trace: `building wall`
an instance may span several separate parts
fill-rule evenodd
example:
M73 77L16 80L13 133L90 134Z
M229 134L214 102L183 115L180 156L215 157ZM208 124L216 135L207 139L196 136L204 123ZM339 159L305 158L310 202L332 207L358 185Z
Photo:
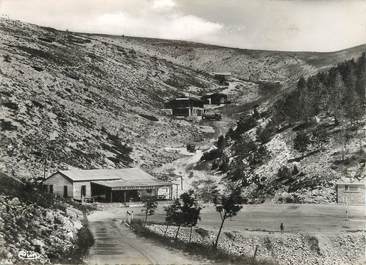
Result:
M69 179L65 178L62 174L58 173L57 173L43 182L44 185L52 185L53 187L53 193L56 195L63 197L64 195L64 186L67 186L67 192L68 192L67 196L69 197L73 197L73 184Z
M191 115L189 116L202 116L203 112L203 109L201 108L192 108Z
M72 198L79 200L81 200L81 188L84 184L86 187L86 193L85 198L91 198L91 182L89 181L85 181L81 182L74 182L73 189L73 193L74 197Z
M361 184L360 185L356 185L338 184L336 189L337 193L337 203L341 204L352 205L364 205L365 203L365 185Z

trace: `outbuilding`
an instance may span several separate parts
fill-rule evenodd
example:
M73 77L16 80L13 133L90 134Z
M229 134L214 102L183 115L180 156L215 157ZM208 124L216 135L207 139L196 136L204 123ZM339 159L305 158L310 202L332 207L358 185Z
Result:
M220 93L210 93L212 94L207 94L203 96L202 97L202 102L203 100L205 104L212 105L216 105L227 104L228 102L228 97L226 94Z
M56 195L82 201L88 199L93 199L108 202L121 202L140 201L143 197L156 196L162 198L158 190L163 190L165 193L164 199L172 199L172 183L155 179L154 177L139 168L126 168L122 169L99 169L87 170L75 169L62 171L58 171L46 179L43 183L47 191Z
M173 116L180 117L202 116L204 109L204 103L201 99L193 97L179 97L166 102L164 108L166 109L170 109Z
M217 73L213 73L214 78L219 81L220 84L225 85L229 80L231 76L231 73L229 72L215 72Z
M365 183L359 182L351 183L345 182L341 182L343 183L337 183L336 185L336 189L337 203L341 204L350 205L364 205L366 201L365 200L365 194L366 190L365 187Z

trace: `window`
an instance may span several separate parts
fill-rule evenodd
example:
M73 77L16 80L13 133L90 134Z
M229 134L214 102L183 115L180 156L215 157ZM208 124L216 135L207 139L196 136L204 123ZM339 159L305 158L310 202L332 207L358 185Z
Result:
M53 193L53 185L49 185L49 192L52 193Z
M84 197L86 196L86 185L82 185L81 188L81 196Z
M345 191L349 191L349 185L345 185Z

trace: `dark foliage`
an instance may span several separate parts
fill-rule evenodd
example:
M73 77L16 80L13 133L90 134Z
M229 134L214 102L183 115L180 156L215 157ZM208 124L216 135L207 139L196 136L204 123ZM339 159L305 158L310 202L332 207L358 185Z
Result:
M17 126L12 124L12 122L10 121L2 120L1 118L0 122L0 126L2 131L13 131L17 130Z
M3 102L2 105L10 109L17 111L19 108L17 104L17 103L12 102L10 101L6 101L8 102Z
M219 195L215 197L214 201L215 207L216 205L216 210L220 215L221 220L221 224L215 241L213 246L216 250L217 248L219 239L224 223L227 218L230 218L237 215L237 213L241 210L242 206L239 204L241 204L243 200L241 196L241 191L240 189L236 189L232 191L227 195Z
M148 120L153 121L159 121L159 119L154 116L145 114L140 114L138 115Z
M287 116L291 120L308 120L312 117L321 113L326 113L334 116L338 121L346 119L352 122L357 121L365 112L366 63L366 56L364 52L361 57L356 60L351 60L340 64L326 72L322 72L307 79L301 78L298 82L296 89L284 98L278 101L275 105L275 110L276 118L280 120Z
M220 157L221 157L222 153L222 150L218 149L213 149L209 151L204 153L201 158L200 160L203 161L211 161Z
M302 153L306 151L310 143L311 143L308 135L304 132L299 132L296 135L295 139L294 137L294 149L295 149Z
M233 139L238 139L244 133L252 129L257 125L257 121L256 120L252 115L247 115L249 116L242 117L238 122L235 130L229 131L228 136L232 138Z
M4 54L6 55L3 55L4 62L10 63L11 62L11 58L9 54Z
M148 196L150 197L146 197L142 198L143 204L144 202L144 209L141 210L145 213L145 225L147 222L148 216L153 215L155 213L155 209L156 209L158 205L157 200L157 198L152 196Z

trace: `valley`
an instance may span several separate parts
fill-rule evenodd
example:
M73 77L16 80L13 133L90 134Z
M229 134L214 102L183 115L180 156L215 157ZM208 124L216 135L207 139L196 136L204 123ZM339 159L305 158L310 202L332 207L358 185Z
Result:
M110 205L85 203L81 194L81 205L75 206L70 198L49 201L43 197L42 182L57 170L141 168L159 180L172 182L174 186L173 200L192 188L202 205L202 220L198 224L199 229L207 229L209 237L199 243L211 244L219 225L217 213L213 205L213 194L239 188L243 209L238 215L230 219L221 248L230 252L232 247L249 256L253 249L242 249L237 243L247 246L254 240L264 246L269 239L277 250L276 259L295 251L287 239L302 247L301 255L289 260L282 258L283 264L300 261L310 253L317 257L308 264L327 261L329 265L339 246L331 244L334 232L337 242L342 242L350 249L352 244L362 244L365 221L364 207L338 203L337 183L364 182L366 176L365 107L366 72L365 45L330 53L245 50L181 41L81 33L58 30L0 17L0 181L17 183L1 189L1 208L8 209L0 221L0 243L4 244L15 240L12 236L2 232L1 220L18 222L15 215L22 211L29 212L46 224L46 232L36 236L46 241L54 224L56 237L67 243L70 248L75 242L77 231L83 227L91 230L96 242L88 254L91 262L105 262L105 250L113 263L122 258L149 263L162 263L166 254L177 263L201 264L208 261L139 237L122 224L128 203ZM220 119L201 119L201 115L185 118L169 115L164 111L167 100L179 98L198 98L216 92L226 94L229 102L210 109L219 114ZM13 244L1 254L12 260L20 247L43 251L42 255L47 259L47 251L54 251L59 259L62 250L36 246L29 233L21 233L27 241L24 245ZM150 217L149 229L156 234L162 233L161 226L165 221L164 201ZM337 256L337 263L358 261L362 256L360 248L354 249L356 258ZM223 84L214 77L213 72L231 72L230 80ZM16 226L17 230L40 226L22 218ZM284 237L278 230L283 221L286 228ZM262 256L269 258L271 250L267 248ZM87 213L90 224L81 224ZM69 233L67 238L62 237L62 228ZM320 236L314 241L311 237L315 232ZM143 219L143 214L137 213L135 219ZM69 206L78 214L68 213ZM43 216L49 210L51 217ZM40 196L30 196L29 191ZM23 198L19 190L28 196ZM135 211L142 210L139 204Z

